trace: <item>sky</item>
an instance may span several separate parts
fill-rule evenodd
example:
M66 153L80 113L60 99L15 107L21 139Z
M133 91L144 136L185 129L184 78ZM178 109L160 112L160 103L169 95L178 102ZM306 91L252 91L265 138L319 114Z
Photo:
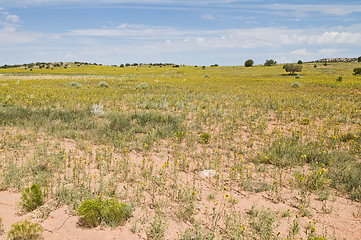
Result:
M37 62L71 62L76 61L112 65L118 65L128 63L168 63L192 65L209 65L214 64L235 66L244 64L245 60L252 59L257 64L262 64L268 59L273 59L280 63L317 60L322 58L343 57L361 57L361 1L307 0L295 0L291 1L279 0L242 0L238 1L228 0L78 0L0 0L0 65L7 65Z

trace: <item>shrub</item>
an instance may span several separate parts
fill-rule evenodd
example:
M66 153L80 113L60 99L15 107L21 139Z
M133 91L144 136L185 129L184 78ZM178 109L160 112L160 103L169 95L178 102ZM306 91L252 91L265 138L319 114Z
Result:
M359 57L358 58L358 62L361 62L361 56Z
M336 80L336 81L341 82L343 79L340 75Z
M29 212L34 210L38 207L44 204L43 196L41 188L42 187L38 184L32 184L31 187L28 187L24 189L22 193L20 205L24 211L29 211Z
M295 82L290 85L294 88L298 88L302 85L298 82Z
M96 116L101 116L105 114L105 112L103 108L103 105L98 104L94 104L92 107L91 113L95 115Z
M131 217L132 210L131 206L124 203L119 203L117 199L112 199L104 200L100 198L95 199L91 199L83 201L78 208L77 212L81 217L81 222L86 226L91 228L97 226L102 222L107 225L113 228L120 225L125 223L127 219Z
M299 64L303 64L302 60L298 60L297 64L298 63Z
M86 200L81 203L77 210L78 216L79 214L82 218L81 217L81 222L86 226L91 228L99 225L101 221L101 212L100 214L101 206L101 200L99 199L89 199L91 200Z
M104 81L102 81L98 83L98 87L99 86L103 88L108 88L109 86L109 84Z
M354 71L354 75L358 75L361 74L361 68L354 68L353 73Z
M251 59L247 59L249 60L245 61L245 67L252 67L254 63L255 62Z
M204 75L205 78L209 78L210 76L206 74L207 75Z
M148 88L148 84L145 82L144 82L140 84L135 88L140 89L144 89Z
M283 67L284 70L285 68L285 71L290 73L290 75L294 75L296 71L297 72L301 72L302 70L302 65L300 64L296 64L293 63L289 64L285 64Z
M273 66L277 64L277 62L271 59L267 60L266 60L264 64L264 66Z
M82 85L76 82L71 82L70 86L71 84L71 86L76 88L80 88Z
M200 142L205 144L209 143L209 141L211 137L212 136L208 133L202 133L200 136L200 140L199 140Z
M12 225L12 229L8 232L8 239L11 240L33 240L42 239L41 235L44 230L42 226L40 224L36 223L32 223L27 220L23 220L25 221L20 221L15 223Z
M113 228L120 225L124 224L132 215L132 208L131 206L124 203L119 203L118 200L114 199L109 199L107 200L102 202L101 210L100 214L101 212L102 221Z

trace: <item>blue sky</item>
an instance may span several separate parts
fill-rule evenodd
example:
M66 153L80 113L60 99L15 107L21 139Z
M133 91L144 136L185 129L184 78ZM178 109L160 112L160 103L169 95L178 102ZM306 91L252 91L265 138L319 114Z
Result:
M0 0L0 65L36 62L73 61L94 62L109 65L127 63L171 63L193 65L208 65L212 64L229 65L243 65L247 59L253 59L256 64L263 64L266 59L274 59L281 63L288 62L315 60L326 57L361 57L361 1L324 1L296 0L292 1L258 0L249 1L215 0L73 0Z

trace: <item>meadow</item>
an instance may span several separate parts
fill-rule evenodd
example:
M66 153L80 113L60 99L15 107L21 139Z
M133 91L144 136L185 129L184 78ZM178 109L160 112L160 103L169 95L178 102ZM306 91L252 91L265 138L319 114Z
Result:
M351 73L361 63L320 63L303 63L303 70L297 76L286 74L281 65L248 67L238 66L157 66L143 65L126 67L70 64L67 68L59 67L45 69L7 68L0 71L0 239L16 239L17 234L33 235L35 239L100 239L247 239L361 239L361 77Z

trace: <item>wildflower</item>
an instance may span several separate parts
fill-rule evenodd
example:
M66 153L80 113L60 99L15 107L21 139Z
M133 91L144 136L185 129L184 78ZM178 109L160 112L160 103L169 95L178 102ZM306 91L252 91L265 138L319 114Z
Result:
M224 195L227 200L229 197L229 196L230 195L226 194Z
M218 203L215 199L214 201L214 204L217 205L218 205Z

